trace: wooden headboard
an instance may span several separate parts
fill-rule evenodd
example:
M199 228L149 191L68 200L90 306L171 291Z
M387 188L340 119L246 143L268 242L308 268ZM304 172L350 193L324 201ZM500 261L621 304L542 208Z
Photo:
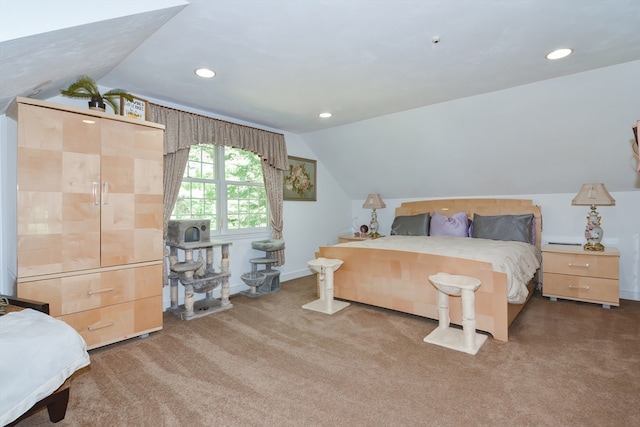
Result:
M514 214L515 215L532 213L535 217L536 245L540 250L541 244L542 219L540 206L534 205L532 200L522 199L439 199L437 200L430 200L410 202L404 202L395 211L395 216L406 216L437 211L446 216L450 216L457 212L465 211L468 216L472 220L474 213L485 216Z

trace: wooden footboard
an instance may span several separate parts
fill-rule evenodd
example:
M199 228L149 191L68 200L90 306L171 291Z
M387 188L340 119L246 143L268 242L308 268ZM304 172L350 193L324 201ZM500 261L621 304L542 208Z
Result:
M483 282L475 294L476 318L476 329L490 333L496 340L508 341L508 327L512 320L508 307L506 274L493 271L491 263L435 255L388 250L339 246L322 246L319 251L319 257L344 260L344 265L334 273L334 294L336 298L368 304L438 320L438 296L436 288L430 283L428 277L439 272L475 277ZM450 298L450 321L461 326L461 298Z

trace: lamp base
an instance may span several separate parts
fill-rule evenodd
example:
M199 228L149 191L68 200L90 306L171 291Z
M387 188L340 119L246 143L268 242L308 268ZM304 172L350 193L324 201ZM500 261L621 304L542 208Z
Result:
M595 243L587 242L583 247L585 251L604 251L605 249L604 245L603 245L600 243Z
M589 251L604 251L604 246L600 243L603 237L603 230L601 226L600 227L601 218L597 211L595 205L591 205L591 211L587 217L587 223L585 231L585 236L587 243L583 246L584 250Z
M369 233L369 238L374 239L381 237L381 235L376 231L377 232L373 232Z

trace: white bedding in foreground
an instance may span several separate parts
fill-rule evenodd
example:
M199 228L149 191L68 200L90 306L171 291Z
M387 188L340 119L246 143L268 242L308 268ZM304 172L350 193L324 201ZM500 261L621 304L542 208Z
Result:
M86 344L82 337L71 327L62 321L30 308L17 312L12 312L0 317L0 425L4 426L16 419L31 408L36 403L56 390L77 370L90 364L90 357L86 350Z
M495 271L506 273L507 279L508 302L516 304L525 303L528 293L526 285L541 265L541 255L539 250L533 245L521 242L491 240L487 239L440 236L388 236L383 238L338 244L342 246L360 247L423 253L483 261L491 263Z

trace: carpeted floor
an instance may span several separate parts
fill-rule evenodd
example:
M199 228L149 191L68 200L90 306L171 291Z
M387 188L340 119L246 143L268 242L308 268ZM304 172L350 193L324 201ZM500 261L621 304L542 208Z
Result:
M67 417L57 426L481 426L640 426L640 302L622 300L621 307L606 310L597 305L565 301L551 302L536 293L512 326L508 344L489 339L475 356L424 343L422 339L438 325L435 321L357 304L331 316L302 309L302 305L315 299L315 275L282 283L281 291L254 299L238 295L232 297L233 309L185 322L166 312L164 329L143 339L135 339L91 351L92 366L73 380ZM45 409L18 425L22 427L51 425Z

